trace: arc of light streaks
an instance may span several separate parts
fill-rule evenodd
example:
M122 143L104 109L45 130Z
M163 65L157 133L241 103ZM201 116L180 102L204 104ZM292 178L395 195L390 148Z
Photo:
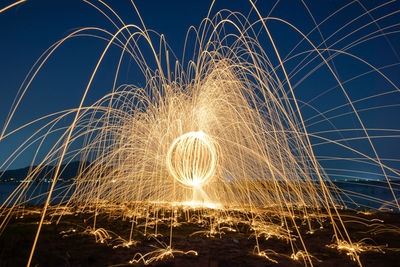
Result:
M0 141L29 127L43 123L0 166L7 166L31 146L38 145L33 162L49 135L60 134L45 157L3 205L11 208L0 211L4 219L0 226L0 231L4 230L9 218L28 197L32 184L47 163L56 163L52 173L52 179L28 262L30 266L45 218L52 209L61 209L59 222L65 211L79 203L79 210L93 215L93 226L84 232L94 235L97 241L106 242L111 237L107 230L98 227L97 217L101 212L114 217L132 218L131 232L128 240L119 237L120 246L129 246L135 243L132 233L139 220L144 220L145 233L158 236L158 223L170 226L169 245L159 242L162 248L146 254L136 254L131 262L151 262L176 253L192 253L173 249L173 228L181 223L178 214L184 209L188 221L207 225L209 229L192 234L217 235L221 229L232 230L230 226L241 223L249 225L256 242L254 253L274 262L275 251L260 248L259 238L274 236L286 240L292 248L291 258L312 265L315 258L307 249L307 243L301 233L302 227L313 234L315 221L321 225L324 217L330 220L335 243L332 247L346 251L360 265L359 253L366 249L376 249L361 242L352 242L338 208L346 204L348 196L367 197L344 190L340 191L328 178L344 168L323 168L321 162L329 160L343 160L338 156L327 157L314 153L315 147L331 143L362 158L347 158L347 160L380 167L396 203L372 198L378 203L399 207L390 179L399 178L399 172L379 157L372 141L375 138L400 138L398 134L380 134L372 135L359 116L360 112L389 105L376 106L357 110L353 104L386 94L382 93L352 101L336 73L337 66L329 63L338 55L345 55L370 67L370 71L379 75L398 91L398 86L379 68L346 51L369 40L378 32L384 35L385 28L377 24L381 19L398 13L392 12L376 19L367 11L373 21L336 40L335 46L369 25L377 25L379 29L339 49L326 43L363 15L351 20L326 38L320 27L337 12L317 24L306 4L302 1L315 26L310 32L304 33L286 20L270 16L263 18L254 2L250 1L251 13L259 18L253 23L248 20L252 16L223 10L210 17L214 1L199 28L191 27L186 35L183 58L190 47L189 34L194 33L193 57L185 65L176 58L163 35L148 29L133 1L131 3L139 18L141 26L127 24L105 1L85 1L104 16L117 30L115 34L97 27L89 27L77 30L57 42L42 54L22 84L1 132ZM90 36L107 41L85 88L78 108L48 115L8 132L8 127L27 90L46 62L67 39ZM323 66L327 66L348 103L321 111L310 104L317 98L305 103L296 97L295 88ZM112 44L121 49L110 93L90 106L84 106L86 97ZM281 55L279 46L267 25L272 20L288 25L302 37L287 56ZM82 164L74 183L59 194L64 202L52 206L57 180L63 174L62 164L78 158L89 165ZM125 57L130 57L146 81L142 88L129 84L117 85ZM338 129L333 122L334 117L349 114L345 113L328 117L328 112L349 106L361 125L361 129ZM348 144L358 140L367 140L375 156L371 157ZM310 132L313 118L322 118L316 123L327 122L333 128ZM323 61L295 83L293 79L317 58ZM155 66L150 67L140 44L144 40ZM304 117L301 104L310 108L317 114L309 118ZM313 48L292 55L302 42ZM289 61L302 56L306 56L291 71ZM273 49L266 52L260 40L262 34ZM314 44L310 36L316 30L323 42ZM360 131L364 136L345 137L345 133ZM353 175L372 175L375 171L363 171ZM83 139L83 146L72 149L74 143ZM71 118L71 124L62 126L60 121ZM332 133L341 134L340 138L326 138ZM149 225L155 226L154 233L148 233ZM379 129L387 133L391 129Z
M0 13L1 13L15 6L27 1L28 0L22 0L18 1L5 7L1 9L0 8Z

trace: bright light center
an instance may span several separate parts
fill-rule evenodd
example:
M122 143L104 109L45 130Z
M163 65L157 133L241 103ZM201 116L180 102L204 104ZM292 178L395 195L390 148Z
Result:
M184 185L192 187L200 187L211 177L212 177L215 171L216 161L216 153L214 143L212 139L202 131L198 131L196 132L189 132L175 139L170 148L167 155L167 165L172 176L178 181Z

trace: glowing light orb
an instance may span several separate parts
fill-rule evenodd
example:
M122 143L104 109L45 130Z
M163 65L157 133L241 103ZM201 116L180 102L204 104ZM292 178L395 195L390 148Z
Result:
M216 156L217 156L214 142L208 135L201 131L189 132L175 139L170 148L167 155L167 166L172 176L183 185L193 187L199 187L206 183L211 178L215 172L216 162Z

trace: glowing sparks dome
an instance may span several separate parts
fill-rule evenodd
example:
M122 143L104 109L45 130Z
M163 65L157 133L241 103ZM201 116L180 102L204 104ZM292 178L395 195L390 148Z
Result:
M214 142L208 135L201 131L189 132L175 139L169 149L167 156L167 166L172 176L178 181L184 185L194 187L199 187L207 182L212 177L215 172L217 157L217 155Z

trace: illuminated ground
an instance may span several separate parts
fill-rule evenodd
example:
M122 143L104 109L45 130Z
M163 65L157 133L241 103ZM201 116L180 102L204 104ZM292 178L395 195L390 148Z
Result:
M93 214L74 214L65 216L58 225L54 223L44 225L35 255L33 259L33 265L46 266L108 266L113 265L126 266L136 252L146 253L154 250L154 246L161 247L154 238L143 236L144 227L140 226L134 228L133 239L139 242L135 245L129 248L122 247L112 248L120 243L110 231L119 233L125 238L129 235L131 223L118 219L111 219L106 216L98 216L97 226L108 230L112 238L104 243L96 242L95 237L85 232L85 227L90 227L93 223ZM208 230L193 223L185 223L174 228L173 248L187 251L191 249L197 251L199 255L177 255L173 258L168 258L152 263L157 266L276 266L276 264L261 257L252 254L253 249L256 244L247 225L239 224L234 227L238 232L231 232L227 231L221 235L217 234L211 238L203 234L193 234L194 232ZM341 213L344 221L350 221L352 216L356 215L359 221L365 219L366 225L348 222L347 227L353 240L360 240L364 238L371 238L375 241L366 240L366 244L377 245L384 245L388 243L388 247L400 247L399 231L400 227L400 214L376 213L372 216L347 211ZM0 258L1 266L25 266L37 227L39 214L30 214L18 219L13 216L6 230L0 237L1 254ZM327 226L311 235L304 232L302 235L308 246L309 253L313 256L315 266L358 266L344 252L340 253L335 249L325 246L332 243L332 232L329 228L327 221ZM283 266L300 266L302 260L296 261L290 258L292 251L289 243L284 240L280 240L275 237L271 237L267 240L260 238L260 247L266 250L270 249L279 254L270 253L268 257ZM364 266L397 266L400 252L383 248L383 252L366 252L359 255ZM159 224L159 231L163 236L156 238L161 242L168 242L169 232L169 225ZM374 229L374 233L380 230L379 224L382 219L385 223L385 231L376 235L365 232ZM155 231L148 227L149 232ZM139 221L138 225L144 222Z

